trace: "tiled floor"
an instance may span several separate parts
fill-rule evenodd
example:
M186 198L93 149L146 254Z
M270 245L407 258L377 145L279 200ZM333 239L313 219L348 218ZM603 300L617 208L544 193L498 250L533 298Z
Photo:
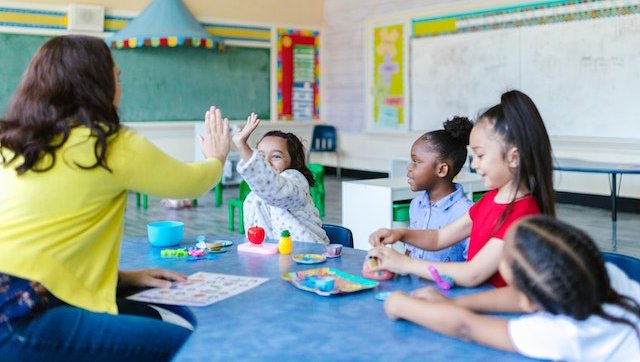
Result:
M214 194L210 193L199 199L199 207L190 209L172 210L164 208L158 198L149 198L149 209L136 208L135 201L135 194L130 194L125 215L125 236L146 236L146 224L151 221L162 220L179 220L185 222L185 235L213 234L223 236L235 233L228 230L228 198L238 197L238 187L230 186L224 188L223 205L218 208L214 207ZM611 215L609 210L562 204L558 204L557 211L560 219L582 228L595 239L602 250L611 250ZM640 257L640 215L628 213L618 213L618 252ZM326 198L326 215L323 221L326 223L341 224L341 180L349 180L345 178L340 180L333 176L325 176Z

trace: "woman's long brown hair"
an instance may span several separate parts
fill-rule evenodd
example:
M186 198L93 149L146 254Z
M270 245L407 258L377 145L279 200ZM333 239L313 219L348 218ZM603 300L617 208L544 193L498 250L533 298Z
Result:
M43 172L52 168L56 161L56 152L67 140L72 128L82 126L89 128L95 140L94 153L97 162L92 165L77 165L82 168L87 169L102 167L109 170L106 160L107 139L121 128L120 121L113 102L116 89L114 74L114 63L109 49L101 39L93 37L75 35L55 37L45 43L36 53L23 76L20 84L10 103L4 118L0 123L0 146L11 151L13 155L9 157L2 153L1 162L6 166L22 157L22 162L14 166L17 173L22 174L28 171ZM51 161L44 164L39 162L48 155Z

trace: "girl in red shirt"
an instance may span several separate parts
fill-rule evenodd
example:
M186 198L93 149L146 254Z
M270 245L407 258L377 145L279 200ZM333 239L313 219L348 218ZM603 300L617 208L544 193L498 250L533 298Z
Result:
M507 285L498 272L499 262L504 244L504 233L512 223L524 216L542 213L555 217L554 193L552 179L553 170L550 141L542 119L533 101L524 93L514 90L503 94L500 103L483 113L475 123L470 135L470 146L474 157L471 165L482 178L486 187L490 189L466 214L439 230L379 229L370 236L370 243L375 247L368 254L379 259L377 267L371 270L388 270L398 273L410 273L429 279L433 279L427 267L433 265L441 274L450 276L457 285L471 287L487 282L499 288ZM470 237L467 262L441 263L412 259L384 246L399 241L407 242L425 250L441 250L466 237Z

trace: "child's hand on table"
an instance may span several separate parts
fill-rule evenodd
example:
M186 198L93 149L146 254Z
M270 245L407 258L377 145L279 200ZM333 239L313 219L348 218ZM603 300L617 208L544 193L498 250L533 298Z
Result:
M407 269L407 265L411 262L411 258L403 254L398 253L395 249L387 247L379 246L368 251L368 256L372 257L376 257L378 261L376 266L369 269L372 271L387 270L392 272L401 274L408 273Z
M403 308L404 302L411 298L411 297L401 292L392 292L385 300L384 305L384 309L386 314L389 319L394 320L401 318L399 314Z
M118 271L118 285L121 287L156 287L167 288L171 287L172 280L182 282L187 280L186 276L178 273L163 269L157 269L146 269L130 271Z
M381 228L376 231L370 235L369 240L370 244L377 247L382 245L391 244L402 239L403 233L401 229L391 229Z
M245 125L236 129L235 133L233 134L232 139L237 148L240 152L244 160L247 161L249 160L252 154L252 150L247 143L247 141L252 133L254 132L258 125L259 125L260 121L255 113L251 113L251 115L247 119L247 121Z
M447 297L442 294L432 287L424 287L426 288L421 288L413 291L410 295L414 297L426 300L432 302L450 302L451 300Z

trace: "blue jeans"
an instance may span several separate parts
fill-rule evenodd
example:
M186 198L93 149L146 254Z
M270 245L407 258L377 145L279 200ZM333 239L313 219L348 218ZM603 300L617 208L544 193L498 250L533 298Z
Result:
M22 318L0 324L0 360L5 361L89 361L93 362L108 361L169 361L190 335L191 331L181 327L155 319L133 315L112 315L105 313L96 313L68 305L62 305L50 309L34 318Z

